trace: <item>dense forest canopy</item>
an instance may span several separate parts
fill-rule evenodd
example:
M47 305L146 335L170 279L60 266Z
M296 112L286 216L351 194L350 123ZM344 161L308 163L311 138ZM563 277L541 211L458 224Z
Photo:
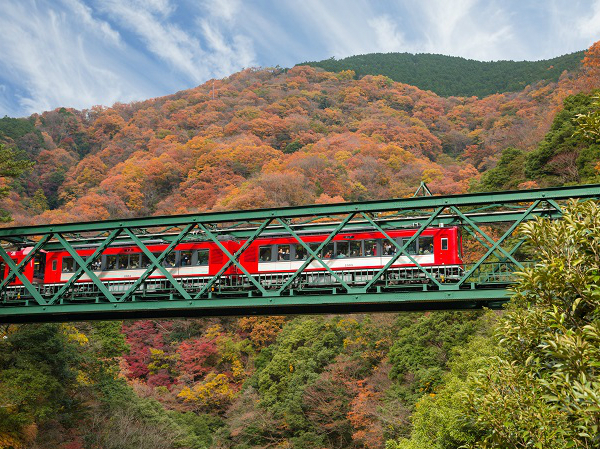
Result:
M368 75L384 75L395 81L412 85L424 90L430 90L441 96L476 96L481 97L498 93L515 92L523 89L528 85L544 81L556 82L564 71L573 71L580 66L584 53L580 51L547 60L533 61L492 61L486 62L467 59L460 57L430 54L390 53L379 53L353 56L341 59L330 58L326 60L306 62L301 64L319 67L332 72L353 71L358 78Z
M258 317L0 326L0 448L122 449L153 448L423 449L432 448L597 447L600 423L598 266L600 258L595 244L600 238L600 213L596 204L571 204L567 220L555 223L539 221L520 230L530 243L526 250L542 255L543 263L522 273L515 300L505 313L452 312L309 317ZM600 174L599 126L600 42L587 51L583 65L550 81L535 81L518 91L482 97L444 97L378 74L358 77L351 69L333 73L312 67L248 70L187 91L142 102L79 110L61 108L20 119L0 118L0 137L6 162L0 181L4 207L17 225L385 198L411 195L422 180L437 194L597 182Z

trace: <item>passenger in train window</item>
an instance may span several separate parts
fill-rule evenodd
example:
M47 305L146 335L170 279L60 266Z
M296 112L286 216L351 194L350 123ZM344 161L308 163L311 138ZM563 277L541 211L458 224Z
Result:
M129 257L128 255L120 254L118 260L118 269L128 269L129 267Z
M113 270L116 268L117 260L117 256L115 255L110 255L106 256L106 270Z
M92 271L97 271L101 270L101 260L102 259L98 258L92 262L91 267Z
M140 255L138 254L131 254L130 257L130 261L129 268L132 269L138 269L140 266Z
M395 251L391 248L393 248L392 244L388 242L384 242L383 245L383 255L386 256L390 256L394 255Z
M308 253L307 252L303 246L299 244L295 244L295 260L306 260L307 258Z
M433 252L433 237L420 237L419 240L419 254L432 254Z
M262 262L270 262L272 259L272 247L270 246L263 246L259 247L259 260Z
M163 265L166 267L175 267L176 263L176 253L174 252L172 252L166 256L164 260Z
M183 266L191 266L192 264L192 251L181 251L180 256L180 265Z
M360 241L352 241L350 242L349 243L349 248L350 246L349 253L350 257L363 257L362 242Z
M290 245L278 245L278 261L290 260Z
M365 255L368 257L373 257L378 255L377 252L377 241L375 240L365 240L364 245L365 251Z

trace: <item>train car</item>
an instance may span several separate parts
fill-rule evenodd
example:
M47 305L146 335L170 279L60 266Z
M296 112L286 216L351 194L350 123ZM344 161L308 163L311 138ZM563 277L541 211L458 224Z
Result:
M385 266L397 252L396 247L380 232L355 232L337 234L317 255L333 270L355 270L376 269ZM261 238L254 241L242 256L242 261L251 274L256 274L294 272L302 266L309 256L305 248L291 235L271 238ZM407 253L422 266L445 266L462 264L460 231L457 227L428 228L408 246ZM415 229L385 231L400 246L416 233ZM300 237L314 253L326 239L327 235L304 235ZM402 255L393 263L392 267L416 266L407 255ZM326 270L320 262L312 260L304 271L322 271Z
M356 231L338 234L318 252L318 256L334 272L341 272L344 279L358 284L368 282L375 272L390 262L398 250L382 233L370 231ZM391 266L390 271L400 283L403 279L410 281L406 274L413 269L417 280L424 278L423 272L417 269L414 261L432 272L436 267L438 277L459 271L462 264L462 242L459 227L426 228L409 246L406 251L410 256L400 255ZM282 235L255 239L240 257L240 264L268 288L283 284L287 276L296 271L306 262L309 256L308 251L293 236ZM173 277L196 281L189 286L194 288L219 272L228 259L221 249L212 242L181 243L161 263ZM128 244L108 247L90 266L90 270L100 279L129 285L141 276L150 265L149 259L138 247ZM67 282L78 269L77 261L66 251L48 251L37 254L25 267L23 273L31 281L38 284L59 285ZM337 282L320 262L312 260L305 269L301 278L304 284L328 284ZM232 265L223 274L231 286L243 287L249 284L238 268ZM327 238L328 234L313 233L299 236L314 253ZM389 230L388 234L400 247L416 233L416 229ZM229 240L220 242L232 255L246 242ZM157 257L168 247L165 243L147 244L147 248ZM18 264L33 248L27 248L8 254ZM85 259L94 253L95 247L76 248L78 255ZM148 283L166 278L159 270L155 269L147 279ZM3 280L8 274L8 267L0 260L0 275ZM84 273L77 281L79 285L90 282L88 275ZM21 281L13 277L9 285L22 285Z

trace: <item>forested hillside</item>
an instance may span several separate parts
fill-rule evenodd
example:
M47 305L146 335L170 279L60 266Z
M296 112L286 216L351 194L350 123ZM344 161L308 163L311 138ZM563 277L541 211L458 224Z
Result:
M557 83L537 83L515 93L494 94L481 99L456 97L444 98L383 76L366 76L357 81L351 71L335 74L303 65L290 70L246 70L219 81L205 85L169 96L131 104L119 104L80 111L61 108L22 119L0 118L0 135L7 146L21 150L22 157L35 162L33 169L19 179L5 206L13 215L16 224L86 220L200 211L308 204L315 202L366 200L410 195L423 180L437 193L464 193L481 173L495 166L505 148L511 147L527 152L536 149L569 95L590 91L597 81L593 68L564 74ZM554 181L533 166L522 182L545 185ZM595 175L588 170L583 177Z
M542 223L525 228L530 250L543 255L544 264L524 273L516 300L505 313L453 312L307 317L256 317L0 326L0 448L124 449L151 448L419 449L546 447L595 447L600 419L598 397L598 254L594 244L600 237L600 212L595 204L571 207L571 218L560 224ZM582 69L562 74L556 82L538 82L519 91L478 98L444 97L380 76L357 77L348 70L336 74L303 65L289 70L246 70L219 81L163 98L80 111L63 108L22 119L0 118L0 140L21 163L0 185L8 195L0 206L13 216L13 225L388 198L411 195L423 180L435 194L597 182L600 174L599 121L600 101L593 98L600 86L600 42L589 51Z
M490 94L520 91L528 85L544 81L556 82L564 71L573 71L580 66L585 52L581 51L546 60L534 61L493 61L485 62L450 56L431 54L390 53L385 54L379 53L353 56L337 60L333 58L321 61L306 62L301 64L320 68L337 73L347 70L353 70L358 79L366 75L384 75L395 81L412 85L424 90L430 90L441 96L475 96L482 97Z

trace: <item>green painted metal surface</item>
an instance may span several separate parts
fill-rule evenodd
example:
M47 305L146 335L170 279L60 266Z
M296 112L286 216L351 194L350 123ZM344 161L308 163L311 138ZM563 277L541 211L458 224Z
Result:
M508 297L508 289L516 279L514 273L530 263L533 256L521 251L523 240L516 233L521 222L539 217L560 218L562 205L567 200L600 199L600 184L562 188L441 196L417 196L404 199L159 217L39 226L0 228L0 257L9 268L11 280L17 277L23 285L0 284L0 322L63 321L79 319L109 319L157 317L425 310L444 308L465 309L500 306ZM360 230L379 232L396 250L395 255L381 268L369 270L333 269L318 254L337 234ZM463 265L432 267L422 266L407 250L426 228L459 225L471 247L479 246L482 256ZM296 240L309 256L294 273L251 274L239 260L244 251L256 238L283 235ZM199 241L216 244L225 254L224 265L215 276L202 278L173 277L161 264L179 243ZM98 255L113 245L136 245L148 258L150 265L139 278L128 281L107 281L99 278L90 267ZM32 283L22 273L22 267L40 251L66 250L79 265L67 283L48 285ZM16 264L7 256L7 250L31 247L26 263ZM399 244L386 233L399 229L413 229L415 235ZM315 250L303 241L303 236L317 233L328 236ZM160 241L168 247L156 258L146 246ZM221 243L225 240L245 241L233 254ZM407 257L415 266L399 268L392 265L401 257ZM82 248L95 248L93 256L83 258L76 251ZM316 274L305 270L314 261L324 268ZM237 275L225 274L230 267L236 267ZM430 194L426 186L420 186L418 193ZM91 281L80 280L84 273Z

